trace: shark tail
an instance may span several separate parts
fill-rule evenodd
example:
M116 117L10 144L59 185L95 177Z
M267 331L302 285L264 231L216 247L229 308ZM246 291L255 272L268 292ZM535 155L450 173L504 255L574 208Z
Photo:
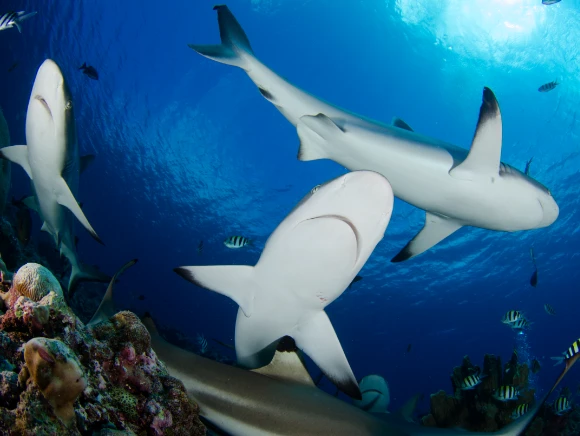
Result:
M91 265L81 264L79 265L72 265L72 268L69 280L68 289L69 295L71 299L79 282L84 281L109 282L112 278Z
M223 5L216 5L213 10L217 10L219 27L221 40L221 44L217 45L201 45L189 44L188 46L203 56L221 63L236 66L246 70L248 60L255 57L249 41L243 29L227 6Z

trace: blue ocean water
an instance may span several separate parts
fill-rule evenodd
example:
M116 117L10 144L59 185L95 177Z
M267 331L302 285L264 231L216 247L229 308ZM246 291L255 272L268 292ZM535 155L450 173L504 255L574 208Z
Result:
M423 212L398 200L385 236L362 271L363 278L326 309L357 378L376 372L389 380L393 409L417 392L451 391L449 375L465 354L482 366L484 353L498 354L507 362L518 337L499 320L507 310L523 310L534 325L524 338L530 354L544 365L536 380L541 390L549 387L559 372L548 357L558 355L579 337L578 256L578 168L580 161L578 130L580 6L569 0L547 7L538 0L445 0L368 0L359 2L267 0L233 0L227 3L249 36L254 51L264 63L301 88L349 110L385 122L398 115L418 132L468 148L472 140L484 85L494 90L501 106L503 122L502 161L521 169L533 155L530 174L549 188L561 208L558 220L549 228L508 234L466 227L427 252L402 264L389 261L423 226ZM39 65L49 56L60 65L73 93L80 151L97 155L94 165L81 178L80 196L85 212L107 246L99 246L78 226L80 259L111 274L131 257L141 260L118 284L117 305L141 313L147 310L166 324L194 337L197 332L232 344L237 307L233 301L185 282L171 270L180 265L255 264L268 236L291 209L314 186L347 171L331 161L298 162L296 130L260 94L242 70L207 60L188 48L187 43L217 43L219 37L213 1L34 1L3 0L1 8L39 12L23 25L22 35L14 29L0 33L0 103L9 124L13 144L25 144L24 125L29 94ZM17 198L29 192L29 181L22 170L13 166L12 194ZM222 240L237 233L252 239L255 245L238 251L225 248ZM533 245L539 271L538 287L528 284L533 268L528 251ZM98 68L99 81L92 81L77 69L85 62ZM556 79L560 84L553 92L539 93L537 87ZM574 370L563 382L575 391L580 374ZM558 314L552 318L543 311L545 302L553 306ZM35 219L35 238L42 223ZM197 248L202 239L205 247L200 255Z

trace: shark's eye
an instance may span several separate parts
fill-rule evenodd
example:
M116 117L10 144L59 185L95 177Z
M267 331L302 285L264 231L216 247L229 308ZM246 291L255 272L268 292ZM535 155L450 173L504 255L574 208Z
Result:
M65 106L65 110L69 110L72 109L72 101L70 100L68 101L67 101Z
M311 191L311 194L314 194L315 193L320 189L321 185L319 185L315 186Z

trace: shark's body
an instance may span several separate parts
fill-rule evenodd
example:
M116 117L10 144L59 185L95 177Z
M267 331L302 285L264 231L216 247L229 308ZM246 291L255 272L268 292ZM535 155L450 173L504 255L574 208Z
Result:
M109 281L110 277L89 266L83 265L78 261L73 231L74 215L98 242L102 242L88 221L76 199L81 165L77 142L72 100L68 87L60 69L54 61L47 58L39 68L30 97L26 120L26 135L27 145L17 145L0 149L0 156L22 166L31 179L35 199L27 201L27 205L37 210L43 221L42 230L46 231L53 237L57 247L69 260L72 268L69 283L69 293L79 280Z
M300 160L330 159L353 171L364 169L379 172L389 180L397 197L426 211L425 227L392 261L402 261L422 253L463 226L472 226L501 231L514 231L540 228L552 224L558 216L558 207L547 189L529 176L501 162L502 129L501 116L495 96L486 88L476 132L470 151L414 132L402 120L396 120L394 126L385 125L354 114L327 103L303 91L276 74L256 58L244 31L226 6L216 6L222 45L189 45L199 53L217 61L242 68L263 94L297 129L301 144L298 156Z
M378 173L367 171L359 171L346 174L313 189L279 225L269 238L256 266L194 266L177 268L176 272L199 286L221 293L234 299L240 306L236 321L235 344L239 364L251 368L257 368L269 362L278 340L287 335L293 337L298 345L341 390L354 397L361 396L355 378L324 308L342 294L363 266L382 237L391 216L394 198L388 181Z

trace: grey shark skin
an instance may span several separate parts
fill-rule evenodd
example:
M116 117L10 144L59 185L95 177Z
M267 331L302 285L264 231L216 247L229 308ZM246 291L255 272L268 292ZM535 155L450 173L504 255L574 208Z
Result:
M537 412L542 402L538 403L531 412L500 431L487 433L425 427L410 423L395 414L382 414L375 416L336 398L316 388L313 383L295 382L285 379L269 376L220 363L179 348L162 339L149 317L143 320L151 335L151 345L159 359L164 362L170 375L182 381L190 398L199 406L201 416L232 436L305 436L309 435L358 436L426 436L483 435L516 436L522 434Z
M370 171L355 171L336 178L315 188L294 208L269 237L256 266L237 265L191 266L175 268L177 273L194 284L230 297L239 305L235 331L235 345L238 362L247 368L258 368L269 362L278 340L285 335L293 337L297 344L342 391L355 398L361 397L358 385L339 341L324 308L341 295L361 269L383 236L391 216L394 198L389 182L378 173Z
M386 177L392 185L395 196L427 212L423 228L392 261L396 262L406 260L427 250L463 226L471 226L500 231L514 231L534 229L549 226L558 218L559 210L548 189L527 175L510 166L500 162L502 141L502 126L500 109L493 92L485 87L477 126L470 151L414 132L403 121L396 119L391 127L346 111L323 101L299 89L275 73L257 59L242 28L226 6L216 6L222 45L188 45L205 57L244 69L263 95L296 127L300 140L299 160L330 159L352 171L364 169L378 172Z
M98 242L102 242L88 221L76 199L78 189L81 164L78 149L72 99L70 92L60 69L54 61L47 58L39 68L30 97L26 120L26 135L27 145L17 145L0 149L0 156L22 166L31 179L36 201L26 203L38 211L44 223L42 229L52 235L58 250L70 260L72 268L69 284L70 293L79 280L109 281L110 277L89 266L80 263L77 255L73 229L74 215Z

